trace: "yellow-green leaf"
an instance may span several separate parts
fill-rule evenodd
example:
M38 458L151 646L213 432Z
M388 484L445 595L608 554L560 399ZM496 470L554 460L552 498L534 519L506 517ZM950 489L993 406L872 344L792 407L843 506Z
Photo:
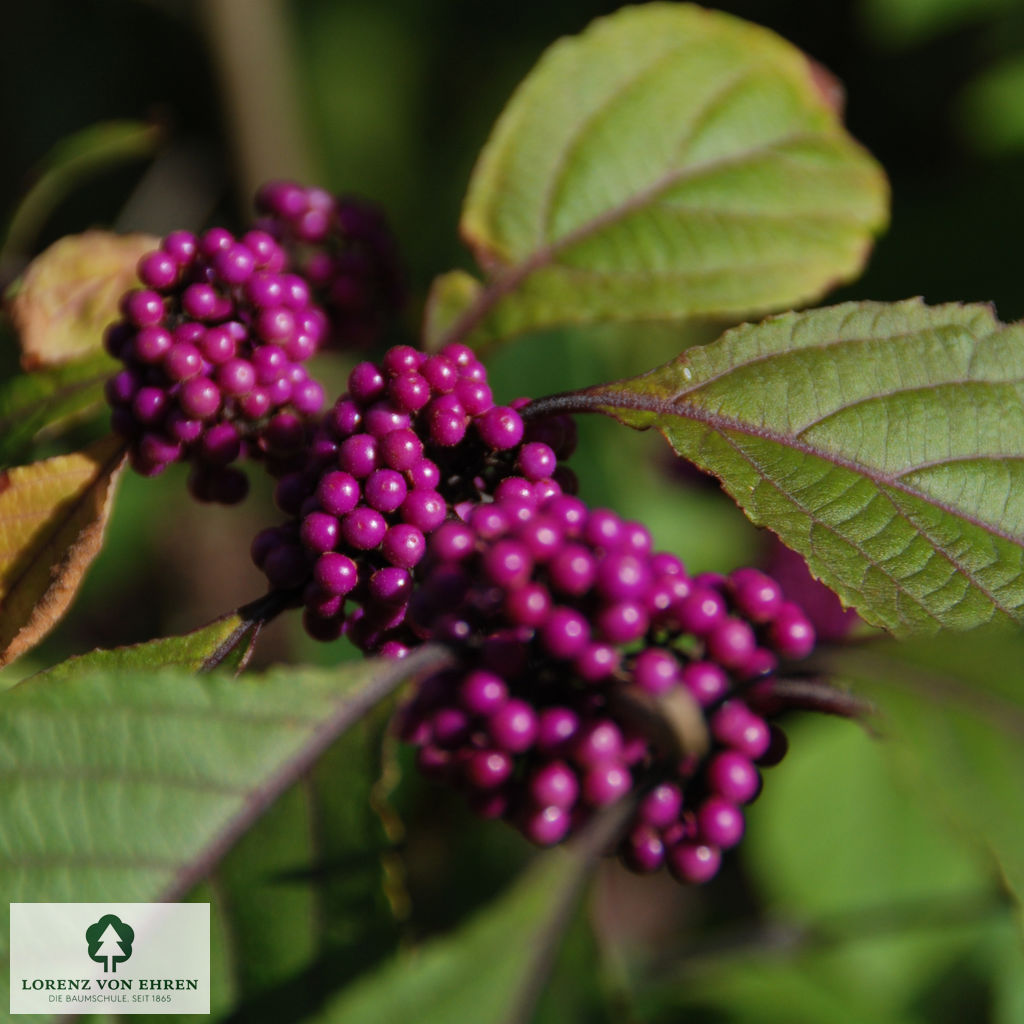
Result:
M100 409L104 405L103 385L117 365L106 353L100 352L82 359L62 363L58 365L15 375L0 383L0 468L29 461L31 448L41 435L53 436L77 421Z
M478 298L482 289L481 283L471 275L462 270L454 270L436 277L432 283L425 308L423 329L424 345L428 349L436 346L459 316Z
M124 454L123 441L111 436L83 451L8 470L0 476L0 665L8 664L35 645L53 627L67 609L87 569L100 548Z
M33 261L17 286L10 310L12 319L19 334L23 366L29 370L75 360L101 351L104 328L118 317L118 301L124 292L137 283L136 266L141 256L158 246L159 238L141 234L120 236L109 232L96 230L60 239Z
M479 342L553 325L718 315L730 317L805 303L860 272L872 239L887 223L888 186L878 164L846 133L822 73L804 54L771 32L730 16L687 4L656 3L624 9L553 45L509 101L473 172L462 218L462 232L488 277L484 291L465 308L445 337Z

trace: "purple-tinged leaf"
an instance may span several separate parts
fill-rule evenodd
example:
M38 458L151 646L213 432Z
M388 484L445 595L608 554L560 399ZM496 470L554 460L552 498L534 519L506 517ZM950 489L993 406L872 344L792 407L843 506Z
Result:
M664 366L638 377L535 403L534 416L549 410L604 412L637 429L658 428L679 454L715 475L755 524L767 527L807 558L812 572L871 623L899 634L975 627L991 621L1020 622L1024 614L1024 325L1002 325L987 305L929 307L915 299L897 304L856 303L782 316L733 329L711 345L691 349Z

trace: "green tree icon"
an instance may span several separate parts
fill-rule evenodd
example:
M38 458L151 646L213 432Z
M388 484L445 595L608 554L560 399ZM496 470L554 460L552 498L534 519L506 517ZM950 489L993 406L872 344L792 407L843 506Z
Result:
M107 914L87 928L85 935L88 945L88 952L91 960L104 963L104 972L116 972L117 963L125 961L131 957L134 937L134 930L115 915Z

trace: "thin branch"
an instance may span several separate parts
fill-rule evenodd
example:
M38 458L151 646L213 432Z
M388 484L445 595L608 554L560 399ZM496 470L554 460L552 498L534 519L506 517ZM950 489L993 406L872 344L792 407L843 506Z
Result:
M862 721L875 716L879 710L874 704L850 692L835 686L821 677L799 678L772 678L770 686L763 697L755 693L747 697L748 702L757 707L763 704L774 714L789 710L809 711Z

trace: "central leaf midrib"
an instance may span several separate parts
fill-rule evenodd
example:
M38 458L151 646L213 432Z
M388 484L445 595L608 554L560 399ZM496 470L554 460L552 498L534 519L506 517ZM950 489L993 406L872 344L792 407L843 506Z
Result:
M614 416L616 407L647 412L662 416L683 418L712 428L720 434L730 431L774 443L786 449L816 458L865 478L876 484L889 487L956 517L1016 546L1024 545L1024 539L1001 529L998 525L978 518L966 511L951 505L907 484L898 478L833 452L825 451L805 442L767 428L739 420L695 406L680 404L632 392L620 392L605 390L593 396L597 405L607 407Z
M624 198L621 202L557 238L543 242L530 254L504 272L511 275L533 272L567 248L573 246L650 204L679 183L697 178L704 174L739 165L760 154L769 153L798 141L816 139L827 133L821 132L799 131L780 136L768 143L762 143L716 159L669 170L647 186Z
M781 136L769 144L762 144L732 154L727 158L705 162L671 172L604 213L595 217L557 239L542 245L516 264L505 267L492 277L478 297L448 329L441 341L441 345L471 332L507 294L512 292L530 275L556 261L559 254L641 209L680 182L720 168L739 165L752 157L799 141L830 137L828 133L803 131ZM468 241L482 266L487 266L502 258L482 244L469 237Z
M678 45L662 54L652 63L640 69L638 73L626 81L586 118L567 141L557 164L553 167L549 186L543 197L539 222L540 238L548 238L553 221L558 209L557 197L562 193L563 182L573 163L573 156L598 124L633 90L646 82L651 75L658 73L666 62L679 59L679 54L687 49L685 45ZM703 105L695 111L686 131L674 147L671 165L677 167L685 157L686 148L691 145L698 127L712 110L741 83L762 72L762 67L745 69L727 76L722 84L711 92Z

